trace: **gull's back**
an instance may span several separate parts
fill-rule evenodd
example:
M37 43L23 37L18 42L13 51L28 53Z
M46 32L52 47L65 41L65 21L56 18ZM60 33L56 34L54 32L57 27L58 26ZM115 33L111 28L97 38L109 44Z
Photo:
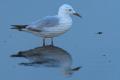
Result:
M44 18L36 21L29 25L28 27L33 27L39 29L43 29L45 27L54 27L58 25L59 25L59 18L56 16L48 16Z

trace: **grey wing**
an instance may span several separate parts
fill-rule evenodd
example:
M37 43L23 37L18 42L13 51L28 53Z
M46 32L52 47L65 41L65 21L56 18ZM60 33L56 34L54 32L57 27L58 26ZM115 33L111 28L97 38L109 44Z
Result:
M41 29L45 27L53 27L59 25L59 18L56 16L48 16L46 17L41 20L35 21L37 22L32 23L32 26L34 26L34 28Z

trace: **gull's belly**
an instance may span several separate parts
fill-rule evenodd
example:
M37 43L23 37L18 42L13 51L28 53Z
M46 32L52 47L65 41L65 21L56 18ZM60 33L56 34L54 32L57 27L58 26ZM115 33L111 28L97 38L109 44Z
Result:
M35 33L36 35L41 37L48 38L56 37L66 32L70 29L71 26L69 25L63 25L65 26L60 26L52 27L48 27L44 28L44 30L43 31L39 33Z

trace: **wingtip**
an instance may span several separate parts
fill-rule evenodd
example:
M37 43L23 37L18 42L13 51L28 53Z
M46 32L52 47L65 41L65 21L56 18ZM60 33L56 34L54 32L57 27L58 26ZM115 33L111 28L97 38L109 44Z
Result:
M10 29L17 29L16 25L9 25L12 26Z
M81 69L83 67L81 66L71 69L74 71L77 71Z
M17 29L15 27L11 27L10 29Z

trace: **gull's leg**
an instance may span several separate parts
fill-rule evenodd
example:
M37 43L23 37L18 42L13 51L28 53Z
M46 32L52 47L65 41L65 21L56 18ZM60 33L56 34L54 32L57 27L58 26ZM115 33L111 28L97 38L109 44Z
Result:
M43 38L43 46L45 46L45 38Z
M53 46L54 45L53 38L51 38L51 45Z

